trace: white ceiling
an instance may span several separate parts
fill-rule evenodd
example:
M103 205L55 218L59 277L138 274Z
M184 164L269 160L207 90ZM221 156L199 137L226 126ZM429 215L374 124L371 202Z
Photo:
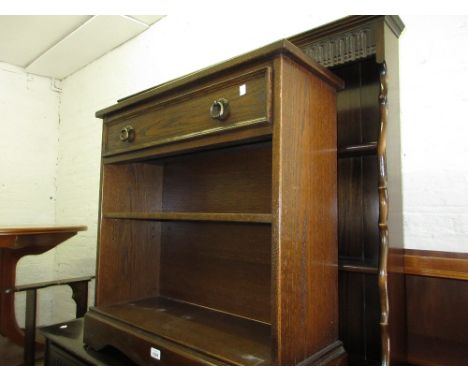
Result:
M72 16L0 16L0 61L19 66L31 73L62 79L81 68L144 31L151 25L161 19L164 16L120 16L116 15L102 16L90 16L74 15Z

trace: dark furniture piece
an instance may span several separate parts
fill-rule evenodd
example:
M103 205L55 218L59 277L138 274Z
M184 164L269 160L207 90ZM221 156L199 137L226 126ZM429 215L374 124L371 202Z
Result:
M336 88L342 87L342 81L312 60L290 42L285 40L121 100L118 104L96 113L104 120L103 135L99 249L97 267L96 305L85 316L84 342L95 350L111 347L118 349L137 364L171 365L192 364L224 364L239 365L342 364L346 356L338 336L338 297L336 155Z
M134 365L128 358L112 349L106 349L106 351L97 352L85 346L83 342L83 319L81 318L72 321L41 328L40 332L46 340L46 345L44 359L44 366L107 366Z
M44 283L20 287L15 286L16 272L16 265L20 258L27 255L37 255L45 252L77 234L77 232L86 230L86 226L52 226L50 227L6 227L0 228L0 365L15 365L23 362L28 365L34 364L36 346L35 339L36 297L36 290L46 286L50 283ZM26 328L24 333L17 325L14 307L14 292L26 290L27 295L26 312ZM83 288L79 280L72 280L70 285L74 291L74 296L79 306L83 300Z
M389 247L404 248L402 215L399 107L399 73L398 38L404 27L400 18L396 16L351 16L288 38L308 55L329 69L345 81L345 88L337 93L338 143L338 199L339 249L340 337L349 356L349 364L381 364L385 365L405 362L405 337L404 311L401 307L405 300L402 275L389 272Z

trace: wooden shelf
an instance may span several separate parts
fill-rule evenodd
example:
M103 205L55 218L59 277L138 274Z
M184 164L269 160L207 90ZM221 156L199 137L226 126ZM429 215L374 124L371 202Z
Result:
M185 347L193 349L223 362L238 365L252 365L271 364L271 346L270 325L265 323L227 314L222 312L187 303L160 297L105 307L95 307L90 310L118 321L126 325L137 327L146 332Z
M113 212L115 213L104 213L103 218L118 219L151 220L166 221L195 221L218 222L228 222L251 223L270 224L272 221L272 214L246 213L213 213L191 212L168 212L146 213Z
M377 142L369 142L363 144L346 146L338 149L338 157L355 157L369 155L377 155Z
M374 265L367 264L359 262L340 259L339 262L339 267L338 267L340 271L352 272L356 273L377 274L378 272L378 267Z

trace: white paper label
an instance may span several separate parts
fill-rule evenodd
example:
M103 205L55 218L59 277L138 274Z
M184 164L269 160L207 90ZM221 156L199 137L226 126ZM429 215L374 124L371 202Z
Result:
M151 347L150 354L152 358L159 360L161 359L161 351L155 348Z
M246 94L246 84L243 84L239 86L239 95L242 96Z

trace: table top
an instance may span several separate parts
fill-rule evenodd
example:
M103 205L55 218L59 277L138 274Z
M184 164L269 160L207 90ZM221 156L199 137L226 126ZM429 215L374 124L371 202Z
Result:
M83 231L87 230L87 226L54 226L0 226L0 235L4 236L7 235L30 235L58 233L63 233Z

